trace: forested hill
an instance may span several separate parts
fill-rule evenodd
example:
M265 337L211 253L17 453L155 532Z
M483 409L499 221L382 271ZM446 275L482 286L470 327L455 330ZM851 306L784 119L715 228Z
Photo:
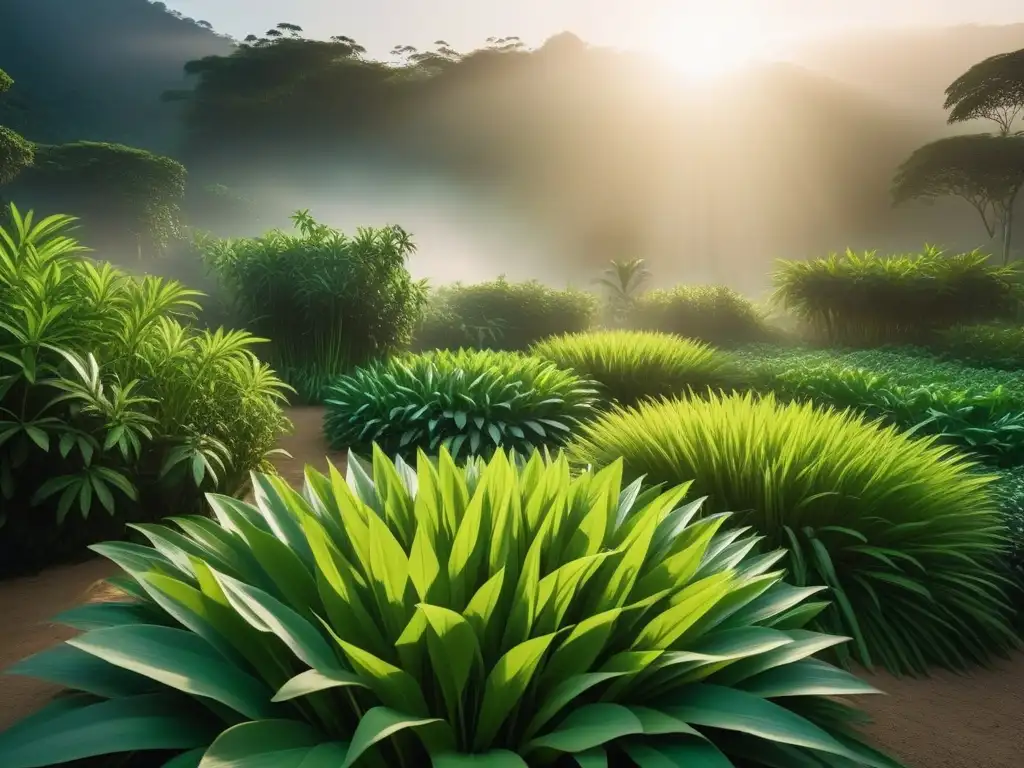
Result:
M190 185L303 189L305 198L327 195L358 161L372 178L417 178L416 161L435 173L497 191L533 233L558 243L568 258L597 264L630 251L666 269L677 263L729 270L726 255L742 254L751 263L851 247L916 248L924 241L973 247L978 228L969 209L908 212L891 209L889 187L894 169L913 149L946 131L941 108L944 86L978 59L1017 47L1012 28L961 28L932 33L906 31L840 39L794 52L794 63L764 66L700 91L688 90L663 62L589 45L570 34L559 35L534 51L500 43L475 52L412 52L397 69L360 54L341 29L275 32L275 40L239 47L198 20L184 19L147 0L1 0L0 5L0 65L17 83L0 108L0 120L33 141L52 144L84 140L118 142L174 156L187 165ZM178 92L180 101L162 101L167 92ZM315 203L288 199L293 208Z
M1 0L0 5L0 65L15 81L15 87L0 107L0 121L36 141L55 143L87 139L119 142L159 151L171 151L181 136L180 122L173 109L159 101L164 89L187 87L183 67L188 60L210 55L227 55L233 43L193 20L172 15L163 4L141 0Z

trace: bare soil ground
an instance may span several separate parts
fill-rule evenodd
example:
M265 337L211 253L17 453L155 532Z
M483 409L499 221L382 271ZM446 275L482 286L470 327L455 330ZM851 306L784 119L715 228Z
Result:
M1020 768L1024 763L1024 652L989 669L978 669L965 676L937 671L928 679L894 678L885 674L863 675L887 695L861 698L860 702L876 720L868 731L876 744L904 761L911 768ZM56 567L37 576L0 582L0 616L4 625L0 635L0 670L71 636L74 631L48 623L49 617L83 602L110 599L116 594L101 581L116 571L106 560L92 560L79 564ZM320 408L296 408L289 413L296 430L280 443L295 458L278 460L279 472L293 484L302 483L302 467L308 463L325 470L328 459L341 466L345 457L329 451L322 437ZM0 678L0 730L44 704L56 689L33 680L12 676Z

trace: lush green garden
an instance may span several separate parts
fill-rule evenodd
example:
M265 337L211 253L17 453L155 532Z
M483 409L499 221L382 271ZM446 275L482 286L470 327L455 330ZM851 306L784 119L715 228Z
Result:
M92 550L119 565L123 600L77 607L57 619L84 632L12 669L74 690L0 735L0 766L30 768L118 754L146 766L609 766L898 767L862 739L859 710L834 698L878 693L856 676L855 664L920 676L935 668L966 669L1016 649L1024 510L1024 385L1013 362L1020 353L1018 275L975 254L843 255L779 267L774 303L801 321L799 337L774 328L765 310L724 287L642 291L642 263L616 264L595 293L498 281L434 290L409 278L410 235L395 227L344 236L299 213L296 232L232 241L201 239L197 247L224 291L235 330L204 329L199 295L170 281L131 278L81 253L61 218L35 222L17 213L0 239L0 477L3 496L0 561L12 573ZM270 471L268 457L284 428L287 401L323 405L325 438L335 448L354 450L344 472L306 470L305 488L292 488Z

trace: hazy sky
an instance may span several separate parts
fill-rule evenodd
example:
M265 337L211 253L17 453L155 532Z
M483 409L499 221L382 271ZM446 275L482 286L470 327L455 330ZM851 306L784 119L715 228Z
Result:
M641 49L674 56L680 47L712 47L725 38L751 50L754 55L772 55L790 39L853 27L962 24L1000 24L1024 21L1024 2L1018 0L502 0L243 0L166 0L167 5L195 18L209 21L219 30L239 37L261 32L282 21L300 24L311 38L343 33L355 38L374 54L385 54L395 43L426 47L441 37L461 51L477 47L489 36L517 35L534 45L563 30L573 31L591 43Z

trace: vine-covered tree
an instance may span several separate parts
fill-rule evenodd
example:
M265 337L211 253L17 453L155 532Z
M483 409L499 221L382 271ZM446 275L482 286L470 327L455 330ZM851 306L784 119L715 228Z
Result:
M25 168L32 164L34 155L33 145L16 132L0 124L0 185L10 183ZM11 87L14 81L4 70L0 69L0 95L6 93Z
M990 120L996 124L1000 135L1007 136L1014 133L1014 124L1024 110L1024 49L990 57L974 65L952 83L946 90L945 109L949 111L948 122L952 124L982 119Z
M990 238L999 235L1002 241L1002 256L1004 264L1009 261L1013 227L1013 209L1024 180L1024 137L987 134L975 134L944 138L925 145L914 152L899 168L893 182L893 203L900 204L912 200L933 200L940 197L955 196L967 201L978 213Z

